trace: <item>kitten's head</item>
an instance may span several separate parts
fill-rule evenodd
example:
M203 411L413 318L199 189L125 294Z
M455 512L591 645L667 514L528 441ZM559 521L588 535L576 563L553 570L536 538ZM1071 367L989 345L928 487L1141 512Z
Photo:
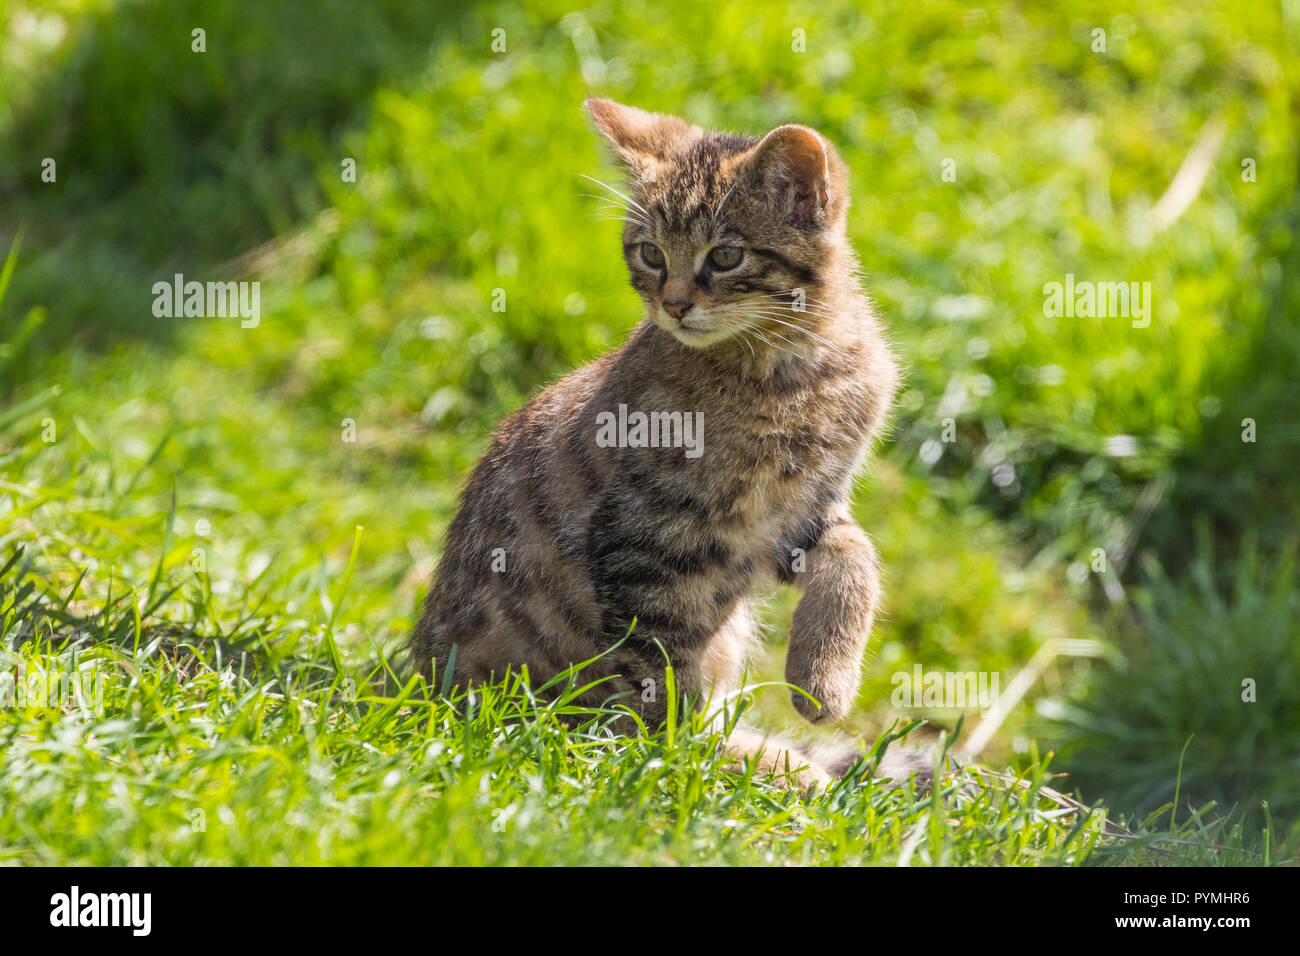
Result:
M812 128L792 124L780 126L760 139L704 130L676 117L644 111L602 99L588 99L586 108L631 175L623 242L632 284L646 302L649 317L687 346L706 347L753 330L756 337L770 342L773 334L785 340L816 327L825 311L820 304L824 284L846 271L847 170L832 146Z

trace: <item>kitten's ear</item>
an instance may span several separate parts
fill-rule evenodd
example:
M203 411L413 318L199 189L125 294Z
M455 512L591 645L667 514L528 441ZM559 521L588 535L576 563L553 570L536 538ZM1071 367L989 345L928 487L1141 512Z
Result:
M586 109L602 133L631 172L640 179L653 180L659 168L686 144L703 135L702 129L674 116L649 112L601 98L590 98L585 101Z
M832 148L817 132L805 126L790 124L773 129L751 152L743 164L743 173L788 223L804 228L823 227L834 216L840 205L837 186L832 184L832 168L841 166Z

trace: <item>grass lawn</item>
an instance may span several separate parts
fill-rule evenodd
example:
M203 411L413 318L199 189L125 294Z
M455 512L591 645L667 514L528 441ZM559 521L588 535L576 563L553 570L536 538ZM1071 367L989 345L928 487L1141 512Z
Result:
M1122 15L1100 2L970 8L956 3L595 3L329 5L311 15L283 5L11 0L0 15L0 659L0 861L37 864L679 864L1243 864L1290 862L1300 844L1300 597L1295 560L1300 542L1300 142L1300 13L1294 4L1154 4ZM856 710L840 729L869 748L922 718L905 742L959 755L980 715L892 707L893 674L913 669L994 672L1005 689L1034 660L1034 679L973 762L945 761L941 784L925 794L855 778L811 795L729 770L695 717L642 739L612 739L605 715L537 704L517 681L450 698L394 672L463 482L496 422L546 383L618 343L639 318L611 222L584 176L617 180L579 108L590 93L753 134L793 120L834 140L852 170L851 235L907 376L890 435L854 500L884 559L888 597ZM152 286L174 276L260 282L261 321L155 317ZM1044 284L1079 280L1151 283L1150 323L1045 315ZM803 732L779 678L792 598L778 592L765 609L771 637L739 707L771 729ZM90 699L50 708L31 688L75 673ZM1179 175L1195 184L1185 204L1168 194Z

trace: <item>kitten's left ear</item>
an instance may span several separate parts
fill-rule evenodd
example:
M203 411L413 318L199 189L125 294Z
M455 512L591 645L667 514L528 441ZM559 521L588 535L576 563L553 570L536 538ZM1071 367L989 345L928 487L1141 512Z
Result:
M752 151L744 163L744 173L788 222L799 227L812 228L826 226L841 203L832 204L833 194L838 191L832 184L832 167L840 165L832 147L815 130L796 124L787 124L774 129Z
M600 130L632 173L639 178L650 180L655 178L658 168L684 147L703 135L703 130L675 116L649 112L601 98L589 98L585 103L587 110Z

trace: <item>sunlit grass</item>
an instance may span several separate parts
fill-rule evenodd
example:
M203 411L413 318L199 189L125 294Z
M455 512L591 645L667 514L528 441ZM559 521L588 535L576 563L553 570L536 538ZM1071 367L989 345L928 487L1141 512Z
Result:
M5 802L0 853L26 861L483 861L898 862L1212 861L1256 860L1210 843L1287 856L1296 840L1236 831L1240 817L1188 820L1187 801L1231 791L1251 814L1297 772L1278 760L1219 784L1214 754L1236 768L1295 740L1294 691L1248 712L1234 699L1200 707L1197 670L1179 666L1179 641L1215 620L1228 669L1274 670L1292 595L1276 566L1296 541L1297 390L1287 387L1300 353L1294 100L1300 84L1294 17L1245 3L1151 6L1123 15L1098 2L975 10L951 3L686 5L489 3L432 12L384 2L313 18L281 6L177 4L11 3L0 56L0 249L0 581L6 661L104 660L115 677L111 716L0 711L17 800ZM817 126L839 146L852 169L851 237L908 376L887 444L854 499L885 560L887 596L851 729L869 743L900 717L887 703L892 670L924 666L1012 674L1051 639L1107 638L1142 674L1079 660L1052 665L995 739L986 762L1042 783L1053 743L1080 730L1043 716L1092 714L1075 748L1091 801L1166 805L1181 780L1182 804L1133 841L1012 791L941 789L941 805L858 783L809 800L724 771L700 734L624 742L570 729L503 686L472 715L419 689L398 708L387 668L408 633L461 484L495 424L547 381L618 344L637 318L616 241L582 175L616 178L579 109L590 92L753 134L790 119ZM261 281L263 320L256 330L223 320L154 320L151 283L174 273ZM1153 325L1044 317L1042 285L1065 275L1153 282ZM1149 214L1211 116L1227 124L1223 148L1195 203L1162 233ZM1197 580L1191 518L1205 507L1224 558ZM757 676L779 675L791 596L778 594L767 613L773 637ZM750 712L778 730L797 726L784 691L757 691ZM1090 569L1100 547L1127 591L1117 600ZM1098 720L1080 698L1121 701L1124 722ZM211 41L200 61L186 39L200 13ZM956 725L948 714L911 736L934 742ZM36 176L45 156L59 158L57 184ZM1259 443L1238 440L1243 417L1259 421ZM286 76L304 46L328 52ZM486 39L502 26L509 52L493 56ZM1234 559L1256 537L1262 557L1253 566ZM1112 40L1105 56L1089 48L1097 24ZM1236 586L1240 566L1258 570L1260 587ZM342 157L357 159L357 182L339 176Z
M48 593L14 558L0 584L0 638L6 673L24 678L24 693L10 683L0 717L0 766L8 796L0 810L0 860L32 864L602 864L669 863L750 864L1063 865L1085 863L1103 849L1133 856L1132 840L1107 836L1105 815L1063 805L1046 790L1048 760L1035 761L1018 780L974 775L935 755L941 780L934 788L889 787L861 772L809 795L748 770L730 769L703 714L688 714L658 733L626 738L610 731L619 709L582 710L569 703L586 684L580 669L557 681L560 694L543 702L517 674L469 692L440 693L418 676L401 681L383 658L342 671L330 649L328 617L307 626L271 621L221 636L154 619L145 595L126 590L93 611L68 593ZM1248 854L1215 848L1211 829L1143 834L1142 853L1226 863L1251 861ZM43 675L81 674L80 694L42 697ZM750 701L724 703L727 722L736 720Z

